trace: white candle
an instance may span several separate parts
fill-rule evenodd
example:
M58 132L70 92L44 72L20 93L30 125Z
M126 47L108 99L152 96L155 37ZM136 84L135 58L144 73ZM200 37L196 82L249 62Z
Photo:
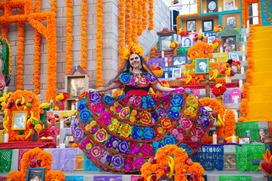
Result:
M242 51L245 51L245 44L243 43L242 47Z
M206 14L207 12L207 10L205 8L203 11L203 14Z
M213 136L213 144L217 144L217 135L214 131L212 138Z
M241 78L239 81L239 87L242 88L243 86L243 80Z
M60 121L60 128L64 128L64 121Z
M6 133L4 133L3 138L3 142L6 142L7 144L8 140L8 134Z
M218 11L221 12L222 12L222 6L221 8L220 6Z
M164 51L161 52L161 57L164 57Z
M60 146L60 148L65 148L65 144L63 143L61 143Z
M232 143L236 143L236 136L232 136Z
M75 105L73 104L72 103L71 110L75 110Z
M224 47L220 46L220 53L223 53L223 48Z

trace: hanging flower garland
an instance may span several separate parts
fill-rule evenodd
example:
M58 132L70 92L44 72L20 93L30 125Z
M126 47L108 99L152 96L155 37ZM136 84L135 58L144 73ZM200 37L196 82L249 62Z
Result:
M3 24L2 27L2 32L1 37L7 39L8 25L7 24Z
M40 88L39 90L40 84L39 80L40 76L40 51L41 37L40 33L36 30L35 29L34 40L34 51L35 49L34 56L34 74L33 79L34 89L35 87L34 92L35 94L39 94L40 92ZM41 0L36 0L35 3L35 13L40 13L41 11Z
M235 122L235 115L233 111L232 110L228 110L226 111L225 120L225 137L227 137L234 136L235 134L236 125Z
M103 35L103 0L97 0L97 10L96 8L97 14L97 34L96 38L97 40L96 50L97 64L96 71L97 77L96 75L97 81L97 87L99 87L103 86L102 66L103 59L102 55L102 51Z
M147 1L149 0L143 0L143 29L146 30L148 23L148 16L147 5Z
M72 0L66 0L66 35L67 39L66 44L66 57L65 55L66 63L66 68L65 73L67 74L72 68L72 44L73 40L72 31L72 16L73 8Z
M8 68L8 75L11 76L12 66L12 58L10 57L12 57L11 53L11 49L10 44L7 39L4 38L3 40L7 47L8 51L8 58L7 56L8 62L7 60Z
M22 77L24 66L23 67L24 50L24 23L20 22L19 24L18 22L18 42L17 47L18 45L17 62L17 81L16 90L22 90L23 88L23 75ZM24 12L23 10L19 10L19 14L23 14Z
M154 19L153 21L154 15L153 9L154 7L154 0L149 0L149 25L148 30L153 30L154 26Z
M138 10L138 5L137 0L132 0L133 9L132 14L133 14L132 19L133 17L132 22L132 32L133 30L132 35L132 40L134 44L138 44L137 35L138 30L137 29L137 22L138 12L137 14Z
M151 50L151 51L150 55L151 53L150 58L155 58L155 51L158 49L156 47L152 47Z
M122 66L123 68L124 62L124 51L125 47L124 49L125 43L125 0L120 0L119 3L119 28L120 32L119 37L120 37L119 42L119 49L118 53L120 57L120 64L119 68L120 70Z
M81 36L82 36L81 41L81 66L86 72L87 64L87 39L88 41L86 30L87 32L87 0L82 0L82 11L81 15L82 13L81 24L82 29Z
M125 30L126 36L126 43L129 45L131 45L132 39L132 22L131 18L132 4L132 0L126 0L126 17L125 15L126 19L126 32Z
M140 36L142 35L143 29L143 25L142 27L143 23L142 19L143 15L143 9L142 4L143 6L143 0L138 0L138 19L137 24L138 30L137 35Z

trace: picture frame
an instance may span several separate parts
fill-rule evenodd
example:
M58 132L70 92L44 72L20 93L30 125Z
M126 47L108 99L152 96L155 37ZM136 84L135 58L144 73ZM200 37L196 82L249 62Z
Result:
M218 10L218 5L217 0L207 0L207 11L208 13L217 12Z
M172 73L172 78L176 78L181 77L181 68L173 68Z
M69 95L69 100L77 99L81 92L86 91L88 90L89 86L89 79L88 75L68 75L70 76L66 76L65 83L65 87L66 91Z
M178 66L182 66L186 64L187 62L187 56L185 55L181 55L177 56L173 56L172 59L173 65Z
M203 32L208 32L213 31L214 27L213 29L214 24L213 26L213 20L203 20L202 22L202 26Z
M193 39L189 37L182 37L182 47L189 47L193 46L194 42L193 44Z
M187 21L186 26L187 24L187 31L188 31L192 32L190 31L196 31L196 21L194 20L189 20L191 21Z
M72 124L73 126L75 119L78 117L76 115L72 115L71 118L71 122L70 127L72 127Z
M160 50L163 51L172 50L171 48L170 50L170 45L173 40L173 38L172 34L167 34L169 35L161 35L160 38Z
M238 140L239 140L239 144L250 144L250 138L248 137L239 137Z
M238 53L228 53L229 59L231 59L235 61L240 61Z
M226 19L226 25L229 26L233 27L234 29L236 26L236 17L234 16L227 16Z
M165 66L167 67L162 67L163 73L164 74L160 77L163 78L172 78L172 73L174 68L179 68L176 66Z
M216 38L216 36L211 36L207 37L207 43L211 45L212 45L213 42Z
M12 124L12 128L10 129L15 130L26 130L27 119L28 117L28 112L26 111L13 111Z
M196 59L195 62L195 74L204 74L209 73L209 59L207 58L198 58L200 59Z
M235 5L235 0L223 0L223 5L224 11L234 10L236 6Z
M236 36L223 36L222 39L223 51L226 52L232 52L236 51Z
M37 180L41 181L44 181L45 172L45 168L28 168L27 173L26 181L31 181L39 179Z

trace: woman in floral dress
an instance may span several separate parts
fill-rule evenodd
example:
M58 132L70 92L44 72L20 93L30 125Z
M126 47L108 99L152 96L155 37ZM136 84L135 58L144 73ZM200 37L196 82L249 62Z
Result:
M72 130L75 141L83 151L91 160L95 165L105 170L119 171L124 172L138 172L143 164L156 154L157 149L167 144L175 144L185 149L189 156L192 154L201 146L201 140L209 130L211 123L211 117L208 111L200 105L197 98L189 91L185 91L183 88L177 89L163 87L149 68L148 72L144 67L148 67L143 58L143 50L141 46L134 45L126 49L125 54L126 62L120 74L113 80L109 86L96 89L92 89L88 92L82 92L79 97L77 112L77 118L72 126ZM123 85L125 93L115 98L100 92L121 87ZM162 97L157 97L148 93L150 87L157 91L170 92Z

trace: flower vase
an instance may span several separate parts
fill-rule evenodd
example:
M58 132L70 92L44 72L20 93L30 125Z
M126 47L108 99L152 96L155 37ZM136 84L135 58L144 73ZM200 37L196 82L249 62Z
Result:
M38 135L35 129L34 131L31 135L31 142L37 142L38 140Z
M59 110L62 111L64 110L64 102L65 101L61 100L59 106Z
M221 92L217 97L218 101L223 104L223 95L222 97Z
M227 83L231 83L231 76L225 76L225 82Z
M174 48L173 51L173 56L174 56L178 55L178 51L177 48Z

